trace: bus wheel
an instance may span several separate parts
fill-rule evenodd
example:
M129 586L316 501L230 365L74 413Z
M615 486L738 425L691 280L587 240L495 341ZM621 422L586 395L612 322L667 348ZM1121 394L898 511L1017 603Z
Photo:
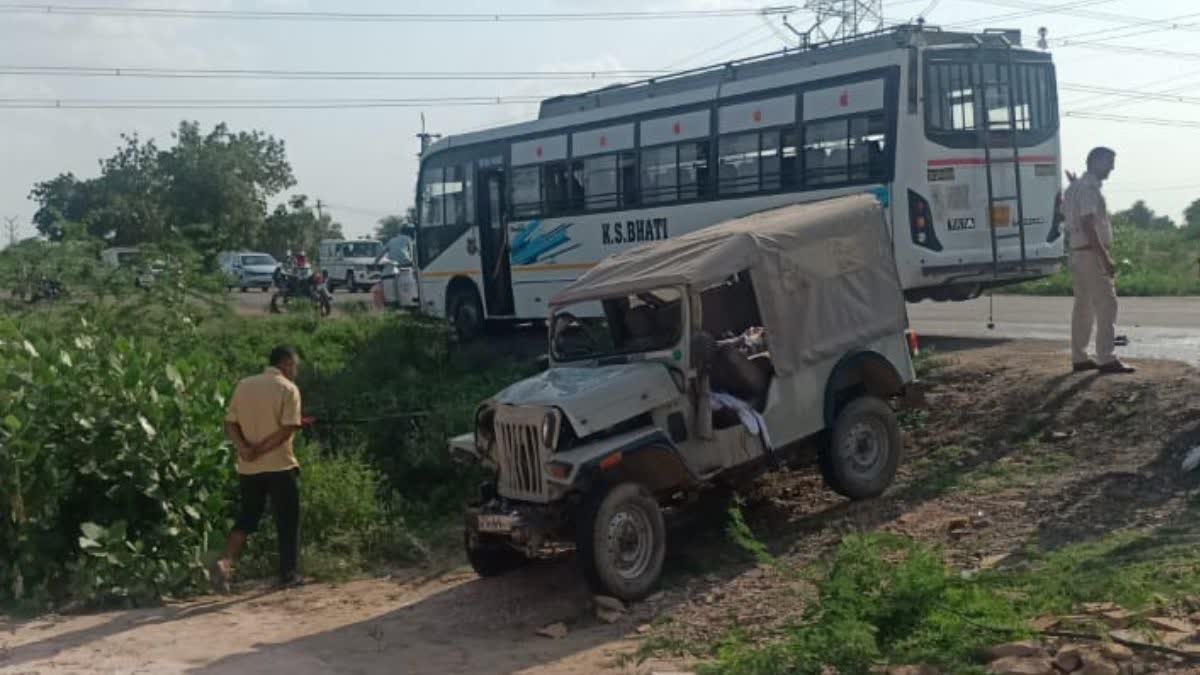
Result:
M465 342L475 339L483 332L484 324L484 318L482 304L474 287L457 289L452 292L447 304L447 315L459 342Z

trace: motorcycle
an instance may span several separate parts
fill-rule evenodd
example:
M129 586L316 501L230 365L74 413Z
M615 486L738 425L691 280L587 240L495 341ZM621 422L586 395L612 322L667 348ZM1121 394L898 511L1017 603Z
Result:
M305 261L301 264L293 266L288 271L278 267L274 276L274 286L276 291L271 297L269 309L271 313L280 313L284 307L288 307L293 299L307 299L315 305L321 318L329 316L332 310L332 296L325 276L321 274L314 274Z

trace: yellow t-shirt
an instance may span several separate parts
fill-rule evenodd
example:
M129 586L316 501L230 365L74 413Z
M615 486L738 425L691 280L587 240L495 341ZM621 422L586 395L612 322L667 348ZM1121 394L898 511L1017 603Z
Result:
M301 397L298 387L274 367L268 367L263 373L243 379L236 386L227 411L226 422L238 424L247 442L253 445L267 438L284 426L301 427ZM245 475L289 470L299 466L294 453L293 440L289 440L279 446L266 452L250 463L238 457L238 473Z

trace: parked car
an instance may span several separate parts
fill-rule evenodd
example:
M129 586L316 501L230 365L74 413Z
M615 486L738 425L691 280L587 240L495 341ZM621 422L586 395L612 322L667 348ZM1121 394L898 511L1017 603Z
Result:
M242 292L246 292L249 288L259 288L266 292L272 287L275 274L281 265L270 254L257 252L241 251L237 252L223 252L219 254L217 259L219 268L226 278L227 288L240 288Z
M327 277L331 288L345 288L351 292L367 290L380 281L385 263L388 259L383 244L376 240L329 240L321 242L319 249L319 267Z
M497 575L551 551L574 548L589 583L598 592L631 601L651 593L659 577L665 554L664 508L682 506L707 487L744 480L815 450L827 485L855 500L880 495L894 479L903 442L892 404L915 378L906 339L907 315L882 207L873 196L861 195L764 211L606 258L550 301L549 368L496 394L476 408L474 433L451 439L450 450L458 458L483 463L492 476L465 514L465 549L479 575Z
M166 262L161 259L146 260L141 250L137 247L112 247L101 251L101 261L113 268L125 268L133 271L136 285L143 288L149 288L166 269Z

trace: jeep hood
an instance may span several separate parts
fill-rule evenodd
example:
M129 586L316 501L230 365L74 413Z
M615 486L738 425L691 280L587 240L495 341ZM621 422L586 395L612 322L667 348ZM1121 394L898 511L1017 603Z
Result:
M492 401L500 405L557 407L564 413L579 436L584 437L670 402L681 395L666 366L655 361L589 368L575 367L554 367L536 376L514 384L495 396Z

